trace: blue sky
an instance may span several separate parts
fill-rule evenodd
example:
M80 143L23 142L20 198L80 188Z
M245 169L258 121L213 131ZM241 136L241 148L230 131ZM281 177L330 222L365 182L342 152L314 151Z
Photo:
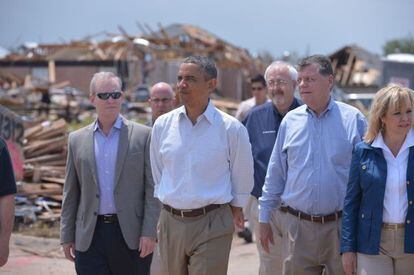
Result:
M6 48L15 47L26 41L49 43L78 39L103 31L115 33L119 32L117 26L121 25L129 34L141 34L136 21L147 24L156 31L158 22L165 26L174 23L184 23L196 25L205 29L233 44L247 49L254 54L266 50L279 57L285 50L294 51L301 55L319 53L328 54L345 45L355 43L375 53L381 54L383 45L387 40L406 36L410 34L414 36L414 0L349 0L345 1L327 0L257 0L253 1L217 0L202 1L194 0L152 0L148 1L126 0L0 0L0 46Z

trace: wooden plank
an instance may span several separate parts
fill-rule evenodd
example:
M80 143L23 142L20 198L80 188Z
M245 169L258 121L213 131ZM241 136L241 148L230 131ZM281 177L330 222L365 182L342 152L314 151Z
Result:
M60 160L63 158L66 158L66 155L64 154L47 154L49 155L45 155L38 157L27 159L25 160L25 164L34 163L42 163L51 161Z
M53 182L55 183L62 184L62 186L65 182L65 179L63 178L47 177L42 177L41 180L49 182Z
M34 142L28 145L23 148L25 154L30 153L35 151L46 147L50 145L54 145L54 144L63 140L66 141L66 137L64 136L60 136L55 138L45 140L37 141Z
M356 56L352 50L350 50L349 56L347 62L347 63L343 69L344 70L344 74L341 80L341 86L345 86L348 84L349 76L351 75L353 67L354 59L355 61Z

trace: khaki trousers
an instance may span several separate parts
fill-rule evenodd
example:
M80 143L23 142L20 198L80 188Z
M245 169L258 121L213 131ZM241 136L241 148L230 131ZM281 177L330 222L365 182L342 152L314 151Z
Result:
M223 275L227 273L229 255L234 231L233 216L229 205L224 205L221 207L211 211L204 215L193 218L176 216L163 209L160 214L158 238L162 274L175 275L185 275L189 274L206 275Z
M282 275L282 266L283 262L282 257L282 242L281 219L281 212L277 210L273 211L271 217L270 224L272 229L275 245L270 244L269 248L271 253L266 253L260 243L258 213L259 215L258 204L258 200L255 196L250 196L248 205L251 207L248 209L249 215L249 220L251 228L254 233L256 244L259 254L260 263L259 270L260 275Z
M283 250L282 254L284 259L283 266L283 275L310 275L314 274L339 275L344 274L342 266L340 254L340 239L341 219L331 222L323 223L316 223L298 218L290 214L279 211L280 212L283 231Z
M404 228L394 230L386 229L382 229L381 233L380 250L380 255L370 255L359 253L357 253L357 274L366 275L407 275L414 274L414 254L408 254L404 253Z

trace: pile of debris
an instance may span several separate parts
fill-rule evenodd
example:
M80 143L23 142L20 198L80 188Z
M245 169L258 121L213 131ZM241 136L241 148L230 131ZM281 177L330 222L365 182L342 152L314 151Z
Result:
M59 219L65 173L66 158L67 150L67 123L63 118L53 122L47 121L27 129L24 135L25 142L23 147L24 157L24 182L18 186L18 195L16 201L16 218L22 218L25 222L38 219L52 221Z
M138 24L142 34L138 35L129 34L119 25L120 33L116 34L104 32L104 39L97 41L89 36L79 41L73 41L62 44L47 44L27 43L0 59L0 70L6 72L36 72L36 76L42 75L52 82L70 81L71 86L82 91L88 91L89 82L93 74L103 68L115 72L121 79L128 95L133 94L139 85L146 84L151 85L160 81L175 83L179 64L183 58L192 55L206 55L215 61L220 72L218 90L223 97L239 100L250 96L248 80L252 74L264 71L266 65L261 59L253 57L246 49L236 46L201 28L187 24L174 24L164 27L160 25L158 30L154 31L147 25Z

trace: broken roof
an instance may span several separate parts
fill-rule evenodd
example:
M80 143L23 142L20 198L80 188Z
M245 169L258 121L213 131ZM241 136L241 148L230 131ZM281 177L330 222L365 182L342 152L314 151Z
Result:
M142 60L147 53L158 59L180 59L192 54L205 55L211 57L220 65L226 67L247 67L255 61L246 49L240 48L233 45L198 27L184 24L173 24L164 28L161 25L159 31L139 36L132 36L125 33L111 37L101 42L96 42L87 40L79 41L74 41L64 44L37 44L23 45L15 52L7 55L3 58L0 58L0 61L89 61L128 60ZM149 43L134 43L138 39L144 40Z
M380 57L357 45L353 44L341 48L329 56L331 60L336 76L335 78L337 83L340 87L347 87L364 86L362 87L378 86L380 79L381 61Z

